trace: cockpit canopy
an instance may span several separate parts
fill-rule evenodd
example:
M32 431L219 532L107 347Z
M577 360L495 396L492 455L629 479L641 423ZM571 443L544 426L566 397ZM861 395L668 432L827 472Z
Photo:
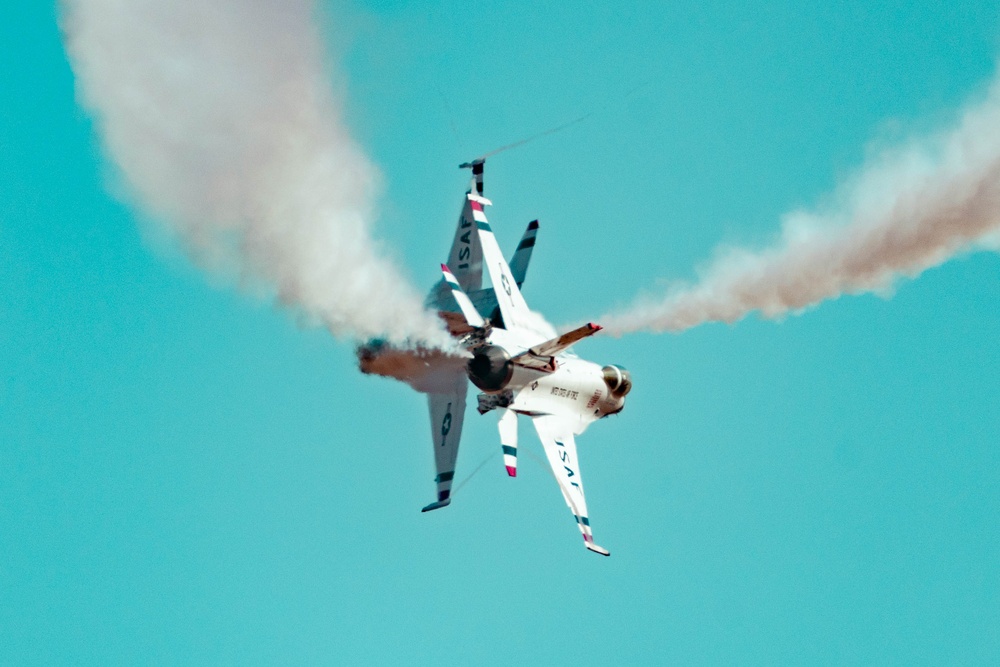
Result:
M630 375L628 371L622 367L617 365L607 365L602 370L603 378L612 396L621 398L628 394L632 387L632 383Z

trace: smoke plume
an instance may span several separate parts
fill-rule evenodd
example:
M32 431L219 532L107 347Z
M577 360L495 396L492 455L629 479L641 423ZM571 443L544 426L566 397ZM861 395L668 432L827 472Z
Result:
M1000 81L995 80L981 100L968 104L951 127L881 153L836 191L827 206L814 211L794 211L783 217L780 237L772 247L758 251L730 248L720 250L694 285L676 285L663 296L640 298L629 309L600 320L613 335L640 330L678 332L709 321L734 322L757 310L767 318L779 317L841 295L889 291L899 278L912 277L961 253L996 242L1000 229Z
M76 78L80 103L89 110L123 195L146 216L168 227L202 266L238 276L241 283L273 292L278 300L339 336L383 336L397 343L438 344L446 338L436 317L423 309L421 299L369 235L379 174L345 130L311 0L63 0L61 16L65 43Z

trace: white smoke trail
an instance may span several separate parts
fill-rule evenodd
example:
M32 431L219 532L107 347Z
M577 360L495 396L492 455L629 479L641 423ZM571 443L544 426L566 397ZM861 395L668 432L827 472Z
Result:
M333 90L311 0L63 0L61 17L65 43L77 81L79 100L92 114L105 151L113 163L127 197L146 215L166 225L204 267L238 272L242 282L273 289L280 301L341 336L383 336L397 343L441 344L446 339L436 317L422 308L422 301L373 241L369 231L379 174L346 132Z
M772 319L847 293L887 292L900 277L913 277L965 251L995 243L1000 233L1000 81L994 80L984 99L967 105L952 128L912 141L897 149L881 153L834 194L833 204L815 212L795 211L783 217L781 237L773 247L757 252L733 248L721 250L694 285L675 286L662 297L638 299L629 309L601 320L612 335L639 330L681 331L709 321L735 322L755 310Z

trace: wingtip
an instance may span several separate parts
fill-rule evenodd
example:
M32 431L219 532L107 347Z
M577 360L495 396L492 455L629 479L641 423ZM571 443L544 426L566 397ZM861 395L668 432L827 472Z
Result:
M610 556L610 551L594 543L592 535L585 532L583 535L583 539L585 543L585 547L592 552L605 556Z
M591 551L598 554L606 557L610 557L610 551L591 542L586 542L586 548Z
M508 476L512 477L516 477L517 475L517 471L516 467L510 466L506 466L505 465Z
M421 513L431 511L442 508L447 506L451 503L450 498L444 500L435 502L428 505L421 509Z

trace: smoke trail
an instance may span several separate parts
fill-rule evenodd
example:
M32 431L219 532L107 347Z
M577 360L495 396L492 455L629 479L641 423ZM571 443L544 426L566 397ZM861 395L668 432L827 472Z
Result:
M203 267L237 273L243 283L272 289L278 300L342 336L384 336L393 341L438 344L446 338L436 317L423 309L420 298L372 240L369 231L379 174L347 134L330 82L312 0L63 0L61 17L65 43L77 81L79 101L92 113L104 150L114 164L126 196L146 215L168 226Z
M835 193L831 205L816 211L794 211L783 217L781 235L773 247L755 252L733 248L721 250L694 285L676 286L661 297L639 299L627 310L600 320L613 335L639 330L681 331L709 321L735 322L755 310L772 319L847 293L887 292L900 277L913 277L963 252L995 242L1000 231L1000 81L993 81L984 99L967 105L952 128L912 141L873 160Z

